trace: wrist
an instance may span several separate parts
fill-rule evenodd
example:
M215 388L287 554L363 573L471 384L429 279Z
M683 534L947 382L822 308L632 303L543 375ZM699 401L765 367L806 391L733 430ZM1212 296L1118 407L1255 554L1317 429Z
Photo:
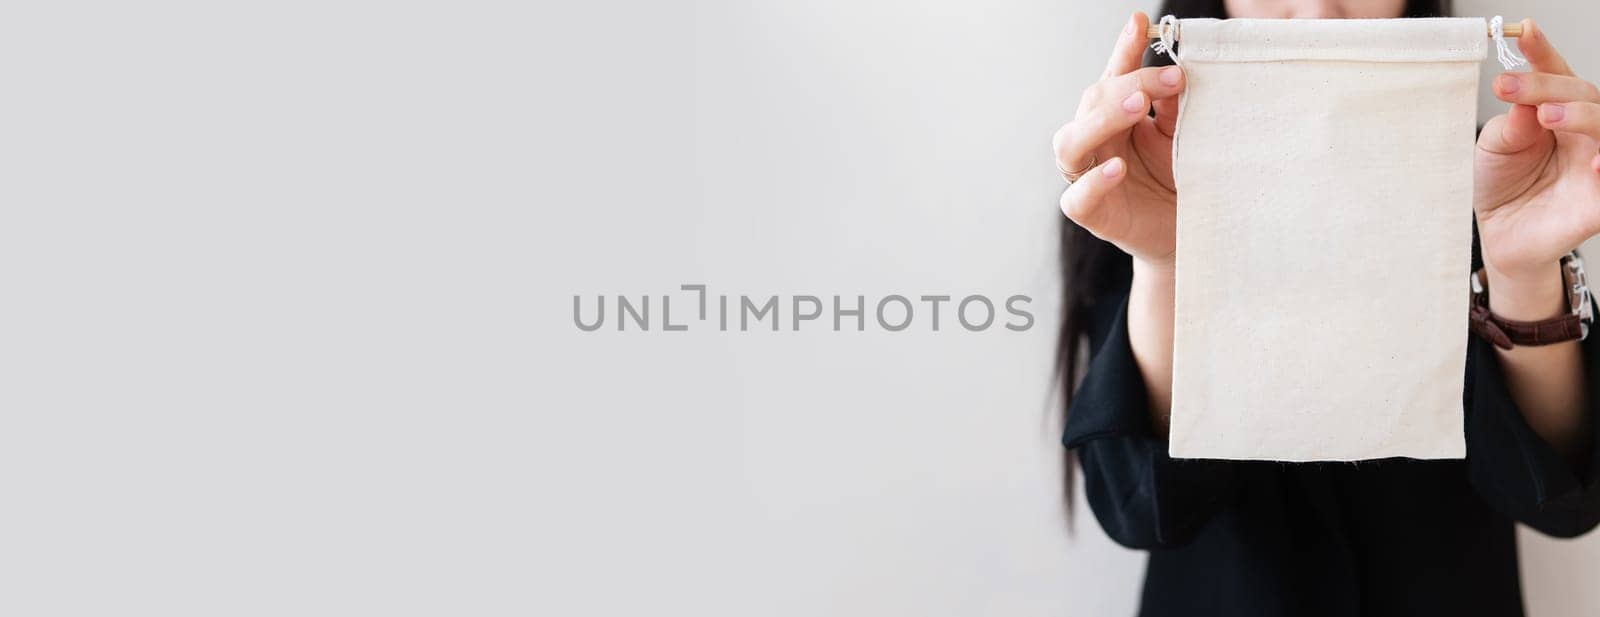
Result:
M1146 385L1152 428L1156 435L1164 437L1167 431L1167 416L1170 411L1172 351L1174 326L1175 268L1171 262L1150 262L1134 257L1133 262L1133 277L1127 309L1127 328L1132 356Z
M1149 289L1160 289L1171 290L1175 281L1175 264L1173 260L1155 261L1132 257L1133 286Z
M1513 273L1503 272L1486 264L1485 275L1489 291L1488 296L1490 311L1503 318L1520 321L1540 321L1565 314L1570 311L1559 261L1552 261L1547 264L1519 270Z
M1153 264L1134 258L1128 310L1130 333L1135 334L1141 331L1160 334L1165 338L1170 339L1173 326L1173 317L1175 305L1175 270L1171 264Z

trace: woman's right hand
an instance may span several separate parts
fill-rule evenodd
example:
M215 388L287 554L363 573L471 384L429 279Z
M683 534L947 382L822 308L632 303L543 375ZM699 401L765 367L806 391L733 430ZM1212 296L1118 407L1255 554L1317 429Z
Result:
M1074 118L1057 131L1053 140L1058 168L1066 172L1084 172L1061 196L1061 209L1072 221L1148 265L1171 267L1175 250L1175 193L1171 155L1178 100L1185 84L1183 72L1177 66L1140 68L1149 20L1142 12L1134 12L1120 35L1101 80L1085 90ZM1148 115L1153 104L1156 117Z

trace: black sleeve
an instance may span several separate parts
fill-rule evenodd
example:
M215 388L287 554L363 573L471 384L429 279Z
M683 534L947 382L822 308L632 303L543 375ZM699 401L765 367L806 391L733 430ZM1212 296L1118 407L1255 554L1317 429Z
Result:
M1467 453L1472 482L1480 494L1500 512L1550 536L1575 537L1593 529L1600 521L1600 483L1596 482L1596 470L1600 468L1600 435L1591 435L1591 450L1582 465L1576 467L1566 461L1530 427L1508 391L1494 346L1474 335L1469 344L1465 402ZM1589 403L1585 412L1595 419L1600 395L1595 386L1600 380L1600 337L1591 336L1580 344ZM1600 422L1591 422L1591 432L1600 431Z
M1186 543L1220 505L1232 499L1237 483L1237 464L1220 461L1174 460L1169 457L1167 440L1155 436L1150 420L1145 386L1131 353L1126 324L1126 295L1099 304L1088 320L1092 358L1069 408L1062 444L1076 451L1083 473L1089 504L1103 528L1114 541L1131 548L1152 548Z

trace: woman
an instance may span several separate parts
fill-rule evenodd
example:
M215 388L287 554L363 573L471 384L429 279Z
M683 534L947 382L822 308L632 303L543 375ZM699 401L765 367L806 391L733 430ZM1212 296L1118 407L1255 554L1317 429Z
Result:
M1502 349L1475 335L1470 344L1464 399L1468 450L1465 461L1386 460L1354 465L1172 460L1165 454L1171 383L1175 201L1170 154L1178 96L1185 86L1178 66L1139 68L1149 18L1136 12L1124 27L1101 81L1087 89L1074 118L1057 132L1054 142L1058 167L1074 179L1060 203L1070 222L1063 234L1068 309L1060 349L1065 378L1077 376L1079 344L1087 339L1090 360L1068 408L1064 442L1082 465L1090 506L1107 533L1122 545L1150 550L1141 615L1522 615L1513 521L1562 538L1583 534L1600 522L1594 383L1600 383L1600 339ZM1483 127L1475 154L1477 252L1488 279L1489 309L1501 318L1536 322L1568 311L1559 260L1600 228L1600 89L1576 76L1533 21L1516 42L1531 64L1530 72L1500 74L1491 87L1512 108ZM1180 17L1375 18L1445 14L1440 3L1393 0L1227 0L1167 2L1162 11Z

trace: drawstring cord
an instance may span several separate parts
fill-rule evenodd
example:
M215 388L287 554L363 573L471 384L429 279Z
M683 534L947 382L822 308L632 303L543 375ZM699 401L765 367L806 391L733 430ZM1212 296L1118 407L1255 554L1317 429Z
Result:
M1505 39L1504 33L1503 16L1496 15L1489 21L1490 31L1497 48L1498 58L1505 70L1513 70L1527 66L1527 61L1517 53Z
M1150 47L1157 54L1165 54L1172 58L1175 64L1181 64L1175 52L1175 42L1177 35L1178 24L1176 18L1172 15L1165 15L1158 21L1160 36Z

